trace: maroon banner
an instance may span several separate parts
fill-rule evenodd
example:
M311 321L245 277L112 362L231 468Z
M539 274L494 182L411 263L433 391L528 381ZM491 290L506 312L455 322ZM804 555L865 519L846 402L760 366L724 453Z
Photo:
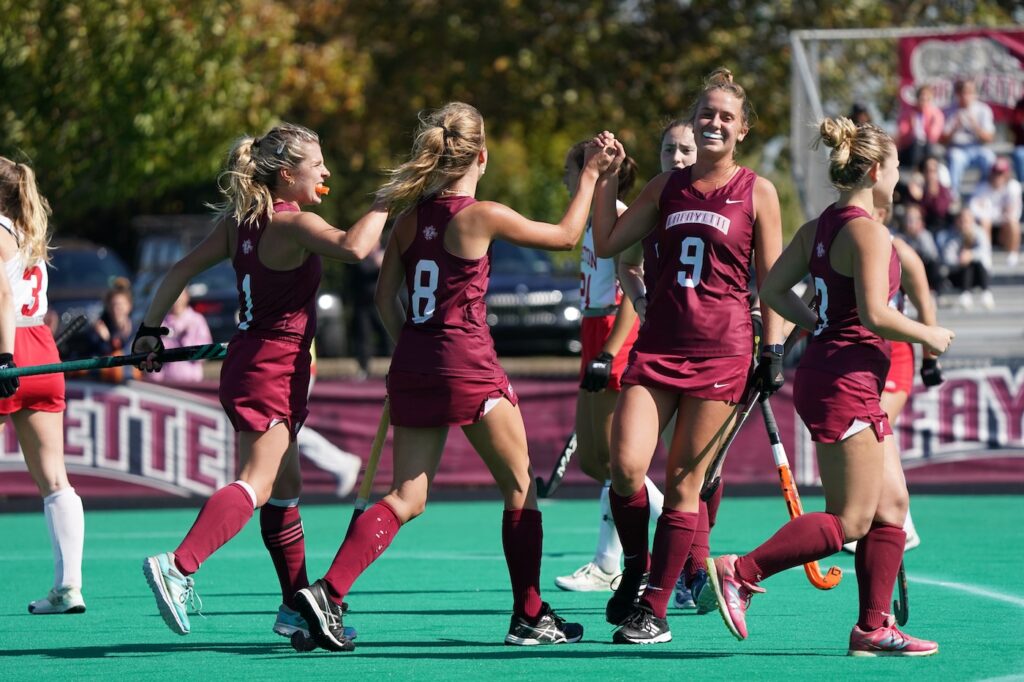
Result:
M1006 121L1017 101L1024 96L1024 30L999 31L983 29L964 33L906 37L899 40L900 71L900 99L903 106L910 106L916 102L916 87L927 83L935 88L935 104L944 109L953 103L953 85L957 79L972 80L976 83L979 99L990 105L997 121Z

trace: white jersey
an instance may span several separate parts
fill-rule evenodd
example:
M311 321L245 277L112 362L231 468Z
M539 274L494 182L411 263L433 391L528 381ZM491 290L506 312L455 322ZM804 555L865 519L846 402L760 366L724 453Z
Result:
M593 238L592 223L588 220L582 243L581 258L581 309L584 313L613 314L615 306L620 302L622 294L618 281L614 258L597 258L595 252ZM617 207L620 213L625 210L626 205L618 200Z
M48 281L48 272L45 262L41 259L30 265L26 266L23 255L19 252L11 260L4 262L4 269L11 288L14 304L17 327L35 326L43 323L43 317L48 309L47 291ZM7 216L0 215L0 227L8 231L20 245L20 240L12 222Z

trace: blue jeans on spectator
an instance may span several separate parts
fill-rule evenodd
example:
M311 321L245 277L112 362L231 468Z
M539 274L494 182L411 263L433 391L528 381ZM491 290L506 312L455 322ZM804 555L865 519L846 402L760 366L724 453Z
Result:
M950 172L951 190L956 197L960 197L962 192L961 183L965 171L972 167L977 167L981 172L981 180L986 179L996 159L994 151L986 146L980 145L950 146L947 152Z

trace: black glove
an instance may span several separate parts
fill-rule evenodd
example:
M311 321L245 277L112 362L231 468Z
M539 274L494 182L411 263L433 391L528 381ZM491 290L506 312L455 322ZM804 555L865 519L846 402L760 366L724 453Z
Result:
M164 349L164 344L161 338L169 333L169 329L161 326L153 327L141 323L133 340L131 350L133 354L142 351L136 350L136 346L140 338L149 337L155 338L157 342L157 346L148 352L160 354ZM149 371L159 371L160 365L158 362L154 369L144 368L141 362L135 367Z
M0 397L5 398L9 398L15 394L20 384L18 377L12 377L0 380ZM3 352L0 356L0 370L7 369L11 369L16 367L12 354Z
M610 379L614 356L606 352L602 352L588 363L584 371L584 375L580 385L582 389L592 392L598 392L606 388Z
M784 384L783 361L783 346L779 344L766 346L762 352L759 363L755 369L753 378L755 388L759 391L769 395L779 390Z
M923 384L927 387L931 387L939 385L944 382L944 378L942 374L941 366L936 358L923 357L921 367L920 374Z

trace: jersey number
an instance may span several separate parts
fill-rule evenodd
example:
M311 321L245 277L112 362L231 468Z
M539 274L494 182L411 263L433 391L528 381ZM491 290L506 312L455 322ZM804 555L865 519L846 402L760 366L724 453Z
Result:
M818 335L827 327L828 323L827 311L828 307L828 294L826 285L823 279L819 277L814 277L815 293L815 297L818 303L817 307L818 323L813 332L814 337Z
M439 278L439 270L435 261L429 260L420 260L416 265L414 276L413 291L411 298L411 310L413 323L420 324L427 321L433 316L436 306L436 299L435 295Z
M41 268L37 265L25 269L23 276L24 281L32 281L31 296L31 301L21 307L21 315L28 317L33 315L39 310L39 294L43 285L43 274Z
M244 298L242 308L240 311L240 319L238 329L243 330L247 330L253 319L253 306L251 290L251 274L246 274L242 281L242 292Z
M681 250L679 260L682 267L677 274L677 281L680 286L688 288L695 288L700 284L704 259L705 244L702 238L690 236L681 241Z

